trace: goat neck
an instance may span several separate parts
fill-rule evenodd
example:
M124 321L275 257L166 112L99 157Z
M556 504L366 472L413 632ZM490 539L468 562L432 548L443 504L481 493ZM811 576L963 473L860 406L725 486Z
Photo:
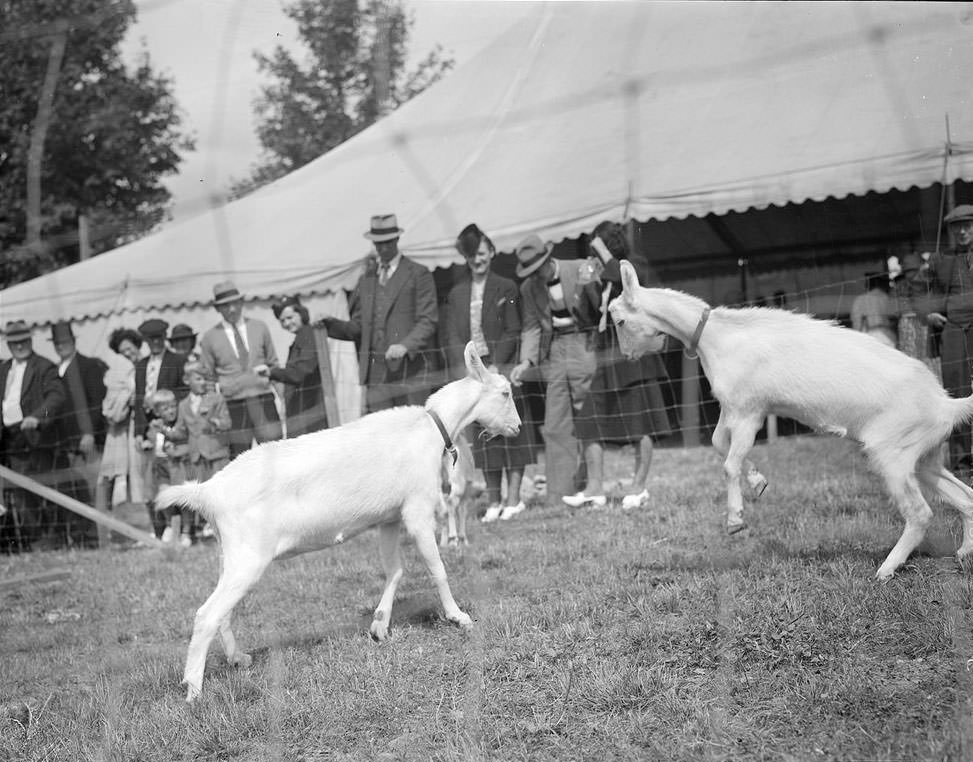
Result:
M657 323L661 331L678 339L686 348L690 345L704 312L710 308L706 302L689 294L669 289L656 289L642 288L639 294L639 307ZM709 338L709 331L706 327L700 336L695 350L702 354ZM710 321L714 314L710 311Z
M473 421L476 405L481 393L482 384L474 379L468 377L450 383L443 387L428 398L425 404L425 409L434 411L438 415L451 439L455 441L461 431Z

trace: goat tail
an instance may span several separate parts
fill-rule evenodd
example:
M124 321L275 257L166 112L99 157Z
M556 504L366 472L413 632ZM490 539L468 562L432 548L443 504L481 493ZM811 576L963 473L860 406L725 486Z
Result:
M159 492L155 500L155 510L161 510L177 505L188 508L209 517L212 512L211 506L207 496L206 483L193 480L179 485L174 485L166 487Z
M952 427L968 423L973 419L973 395L957 398L949 398L949 401L953 418Z

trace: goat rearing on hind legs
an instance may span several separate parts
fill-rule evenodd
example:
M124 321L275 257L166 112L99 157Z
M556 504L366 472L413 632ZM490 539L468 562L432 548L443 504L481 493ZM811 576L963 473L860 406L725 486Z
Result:
M745 464L750 485L760 491L767 482L746 459L765 417L772 413L796 419L822 432L845 436L860 442L873 468L880 474L906 525L900 538L878 570L877 578L888 581L922 540L933 513L923 494L949 503L962 513L963 541L956 554L961 559L973 552L973 490L944 468L941 446L955 425L973 418L973 397L952 399L926 365L868 336L831 323L779 309L709 307L704 301L680 291L640 287L634 267L622 262L623 293L609 305L625 355L637 358L660 332L676 337L691 351L696 351L721 409L712 444L723 456L727 490L727 528L731 533L743 527L741 477Z
M274 560L337 545L372 527L379 527L381 557L387 582L369 630L376 640L387 638L394 594L402 575L399 547L400 524L406 527L436 586L447 619L465 627L473 623L452 597L437 546L435 512L440 500L442 463L454 451L453 442L463 428L476 420L491 434L510 436L517 434L521 423L512 398L509 381L485 368L471 342L465 350L467 377L450 383L429 397L424 407L408 406L373 413L346 425L282 441L264 443L238 456L230 465L204 483L192 482L162 490L156 503L160 508L179 503L203 513L216 528L222 550L221 574L215 590L197 611L184 674L188 702L200 694L207 650L218 631L229 663L248 666L251 657L238 650L230 625L231 611Z

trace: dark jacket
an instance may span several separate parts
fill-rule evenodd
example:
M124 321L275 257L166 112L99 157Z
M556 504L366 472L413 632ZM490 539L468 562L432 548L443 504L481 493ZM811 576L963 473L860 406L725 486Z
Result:
M106 392L104 376L109 366L101 360L76 353L68 365L64 374L61 378L65 388L65 404L57 420L57 433L59 445L62 449L73 451L77 449L82 436L88 434L93 436L98 447L104 444L106 428L102 407Z
M553 335L553 330L549 291L546 281L538 274L534 273L526 278L520 286L523 312L523 322L520 353L520 361L528 360L536 366L547 360ZM578 328L583 331L595 328L600 320L603 284L595 282L583 282L581 269L587 266L585 260L558 260L559 275L567 308L575 319ZM605 266L601 277L604 282L621 283L620 266L617 259L611 259Z
M49 360L37 354L33 354L28 358L23 379L20 405L24 417L35 417L39 421L37 446L53 447L56 441L56 432L54 423L65 402L65 388L58 375L57 366ZM0 400L6 385L7 377L14 361L9 359L0 363Z
M303 325L297 332L288 352L287 365L283 368L271 368L270 379L285 384L285 405L288 439L328 427L328 422L322 394L321 379L314 330L310 325Z
M506 374L511 366L517 362L517 348L521 327L519 292L515 282L490 272L484 286L481 320L481 328L489 350L489 361L498 367L501 373ZM446 353L449 365L450 377L455 380L466 375L464 349L471 338L470 307L472 281L467 272L467 277L457 283L448 294L446 309Z
M157 390L166 389L173 391L178 401L182 400L188 393L188 387L183 379L186 356L165 350L163 356L156 387ZM144 436L150 417L146 414L145 407L146 376L149 357L143 357L135 364L135 391L133 408L135 419L135 434Z
M409 360L415 360L423 350L431 348L436 331L438 316L434 278L427 268L403 256L386 286L386 308L383 314L375 316L375 304L378 281L377 273L369 269L362 275L349 299L349 320L329 318L324 321L330 336L335 339L356 341L358 348L360 383L366 384L370 352L383 352L392 344L402 344L407 348ZM388 363L390 371L399 372L402 360ZM384 340L376 341L377 327L384 335Z

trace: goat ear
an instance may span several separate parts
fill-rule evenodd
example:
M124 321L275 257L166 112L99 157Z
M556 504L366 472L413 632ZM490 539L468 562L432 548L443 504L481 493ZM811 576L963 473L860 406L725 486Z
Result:
M640 287L637 274L633 265L625 259L620 262L621 274L621 278L623 289L623 297L628 304L634 304L636 296Z
M471 341L467 343L464 351L465 359L468 375L483 382L488 373L477 351L474 343Z

